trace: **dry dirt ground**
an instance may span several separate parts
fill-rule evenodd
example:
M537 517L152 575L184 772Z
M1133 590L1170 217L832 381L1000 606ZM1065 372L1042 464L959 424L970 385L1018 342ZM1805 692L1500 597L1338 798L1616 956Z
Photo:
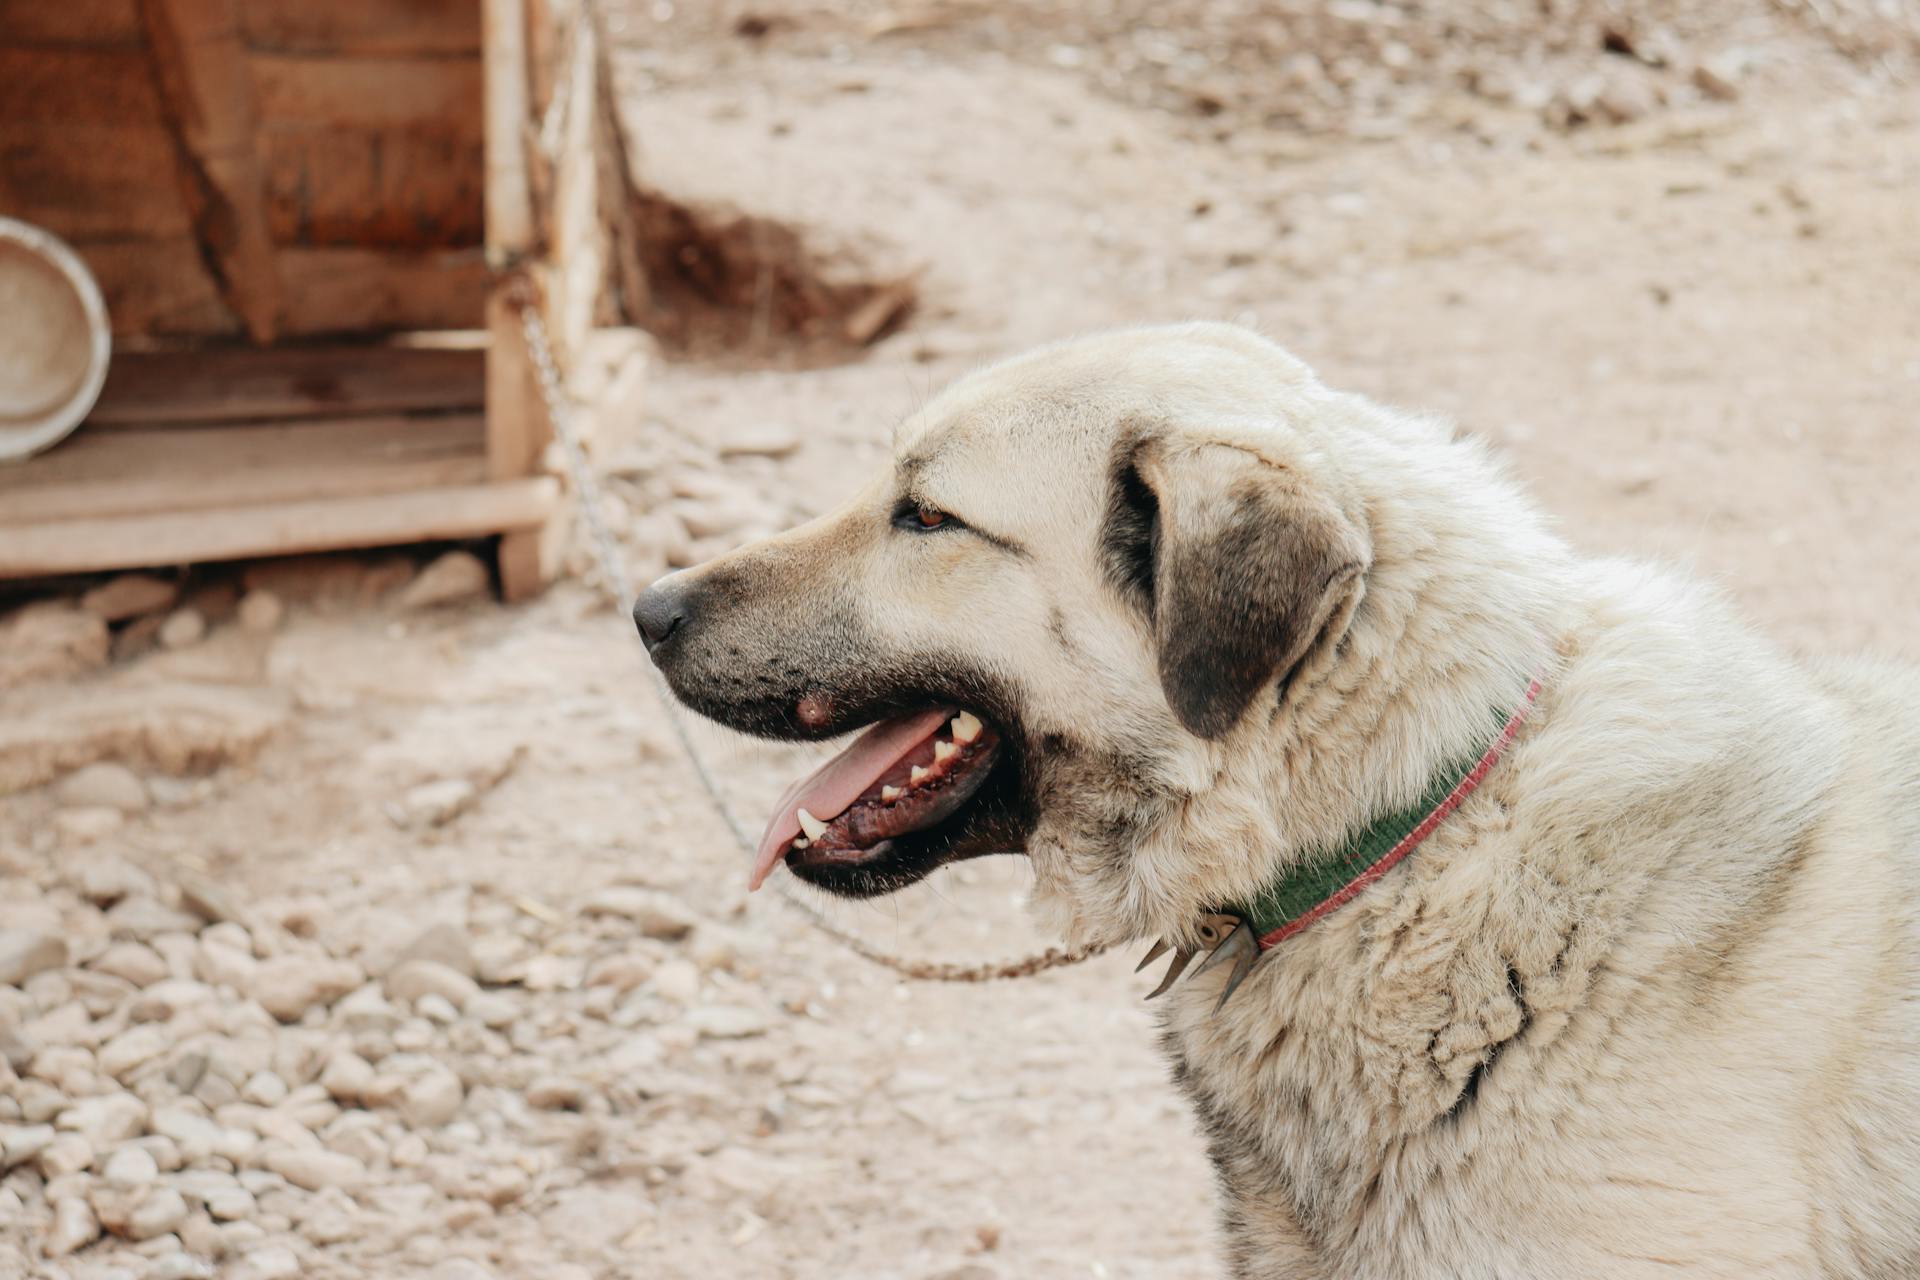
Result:
M0 621L0 875L0 1267L0 1276L863 1277L1202 1277L1216 1274L1208 1177L1193 1131L1163 1077L1129 957L994 987L908 984L849 955L761 893L678 753L628 625L585 580L514 610L463 594L458 560L432 572L454 602L430 608L411 561L351 560L253 569L244 602L215 584L156 649L120 628L120 660L100 666L101 635L60 602ZM1041 18L1008 4L681 6L663 0L608 11L644 179L674 197L795 225L835 270L925 270L911 321L853 363L803 366L777 342L724 362L668 360L592 389L606 501L638 578L828 507L883 452L889 426L947 378L1025 344L1103 325L1202 316L1258 323L1344 386L1448 413L1497 443L1581 547L1687 561L1793 649L1920 655L1920 127L1913 7L1757 2L1704 9L1453 6L1105 4ZM830 910L873 942L916 956L999 958L1042 946L1020 914L1020 866L969 865L894 901ZM802 758L701 728L697 736L750 824ZM29 675L31 638L54 649L79 676Z

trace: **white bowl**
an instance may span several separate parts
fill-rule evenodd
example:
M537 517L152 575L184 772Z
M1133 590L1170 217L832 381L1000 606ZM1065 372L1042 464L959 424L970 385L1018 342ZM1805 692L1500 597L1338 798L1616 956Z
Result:
M106 378L111 348L111 332L101 291L90 272L68 245L41 227L0 216L0 461L23 459L60 441L82 421L97 399Z

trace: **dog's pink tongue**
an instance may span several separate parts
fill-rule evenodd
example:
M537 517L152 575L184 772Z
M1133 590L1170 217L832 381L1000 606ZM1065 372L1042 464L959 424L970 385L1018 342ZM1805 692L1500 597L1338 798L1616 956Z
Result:
M948 709L937 709L882 722L871 727L818 770L791 786L781 798L762 837L749 882L749 890L758 889L801 830L796 811L802 808L826 822L844 811L906 755L932 735L954 713Z

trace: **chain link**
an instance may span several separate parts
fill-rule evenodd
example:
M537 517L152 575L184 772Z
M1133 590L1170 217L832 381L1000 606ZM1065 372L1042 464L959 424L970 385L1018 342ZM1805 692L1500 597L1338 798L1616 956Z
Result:
M539 307L531 296L531 285L522 280L512 293L552 430L561 446L569 476L595 548L601 588L622 611L633 597L633 585L626 577L619 548L604 518L600 487L575 430L572 414ZM967 964L908 959L882 951L834 923L817 908L777 880L772 885L780 901L803 916L814 927L860 957L913 980L974 983L1022 977L1082 962L1106 949L1102 945L1075 951L1057 947L1011 961ZM711 804L745 854L755 853L756 843L737 818L694 741L684 715L658 669L646 663L667 721Z

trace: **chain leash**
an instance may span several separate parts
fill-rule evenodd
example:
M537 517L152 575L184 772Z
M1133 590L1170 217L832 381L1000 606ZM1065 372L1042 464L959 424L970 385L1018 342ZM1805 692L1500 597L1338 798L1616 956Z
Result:
M516 285L511 299L519 313L542 399L594 547L600 587L616 608L625 612L634 590L624 571L618 545L604 519L599 482L582 448L540 309L531 295L532 286L523 279ZM1103 945L1074 951L1058 947L1006 962L964 964L911 959L884 952L837 925L812 903L794 893L782 879L772 885L780 901L806 919L815 928L865 960L914 980L975 983L1024 977L1082 962L1106 949ZM711 804L743 852L752 855L757 845L736 817L692 737L685 716L656 666L646 664L668 723Z

